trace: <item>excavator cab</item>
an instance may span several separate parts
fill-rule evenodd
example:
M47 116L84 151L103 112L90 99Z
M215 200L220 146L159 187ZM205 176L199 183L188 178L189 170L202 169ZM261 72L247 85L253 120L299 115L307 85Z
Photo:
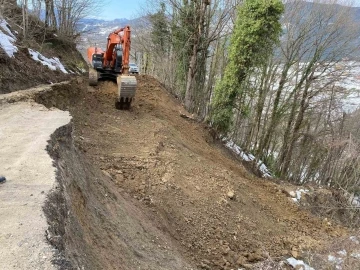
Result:
M102 68L103 58L103 54L93 54L92 59L92 65L94 68L95 69L99 69L99 68L101 69Z
M121 73L122 67L122 61L123 53L122 48L121 46L117 46L115 49L116 57L115 70L115 72L120 73Z

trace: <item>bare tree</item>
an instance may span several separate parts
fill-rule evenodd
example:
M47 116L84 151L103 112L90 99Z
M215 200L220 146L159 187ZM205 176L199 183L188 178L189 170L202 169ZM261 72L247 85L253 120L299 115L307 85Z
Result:
M231 135L245 150L253 152L270 166L275 173L298 183L313 181L334 185L342 183L346 174L352 184L356 182L354 177L349 172L349 165L345 171L345 161L357 167L356 159L344 158L348 155L353 156L349 151L349 135L344 127L348 117L343 115L339 100L350 91L340 86L340 82L345 79L350 70L353 63L343 60L349 57L353 57L358 47L358 32L350 6L339 6L336 0L306 2L297 0L286 2L286 9L283 19L284 32L281 39L281 44L274 54L273 58L261 68L255 69L243 86L243 94L237 99L239 105L236 109L236 123ZM356 141L352 138L352 148L356 149Z

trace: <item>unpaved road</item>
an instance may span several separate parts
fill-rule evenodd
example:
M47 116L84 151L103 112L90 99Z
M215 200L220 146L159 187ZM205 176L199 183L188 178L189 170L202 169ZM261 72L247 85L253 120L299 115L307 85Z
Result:
M51 261L53 254L53 248L46 242L45 233L47 222L42 209L47 194L55 185L55 170L52 164L52 160L46 150L47 142L54 131L59 127L66 124L71 120L68 112L57 110L50 110L34 102L21 102L13 104L4 104L0 106L0 174L5 175L8 181L0 185L0 269L4 270L11 269L54 269Z

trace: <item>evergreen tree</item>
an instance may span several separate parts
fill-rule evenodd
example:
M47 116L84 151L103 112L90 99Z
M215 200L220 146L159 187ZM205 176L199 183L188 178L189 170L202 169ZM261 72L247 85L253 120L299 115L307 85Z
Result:
M165 13L166 7L165 8L165 3L161 2L160 5L160 9L157 13L150 15L150 21L152 25L151 37L154 45L158 46L157 50L159 50L163 53L169 50L169 46L170 34L168 25L168 21Z

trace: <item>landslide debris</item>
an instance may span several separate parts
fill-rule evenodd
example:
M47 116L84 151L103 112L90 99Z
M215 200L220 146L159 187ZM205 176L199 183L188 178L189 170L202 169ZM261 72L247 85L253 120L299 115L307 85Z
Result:
M87 160L74 145L74 136L71 123L57 130L52 136L48 149L55 162L57 170L58 187L50 195L44 209L50 225L47 235L48 241L60 251L54 259L54 263L62 269L114 269L129 270L138 269L161 270L173 269L186 270L192 269L180 256L170 237L155 227L150 218L138 203L116 187L109 177L91 164Z
M139 246L132 244L133 240L127 233L129 223L120 225L124 216L117 211L135 199L149 215L136 215L143 224L153 224L165 235L170 237L183 258L202 269L231 269L248 265L269 258L280 258L284 256L301 256L302 251L321 249L334 237L344 235L346 230L322 222L299 208L287 198L276 184L252 176L218 143L214 141L206 126L180 116L185 113L179 103L151 76L138 76L138 88L135 101L130 111L115 110L116 85L111 82L101 82L97 88L90 88L80 81L61 87L52 93L46 93L37 97L37 101L47 106L70 110L73 120L72 137L75 143L71 150L66 150L57 163L61 174L69 177L65 194L78 200L71 202L72 211L78 230L67 232L70 236L83 229L87 234L77 236L87 243L87 258L97 255L96 259L108 263L103 269L111 269L117 253L122 263L127 263L126 253L118 252L117 239L123 239L134 253L139 252ZM76 166L84 175L76 175L68 166ZM83 157L87 164L77 164ZM75 243L70 250L76 250Z

